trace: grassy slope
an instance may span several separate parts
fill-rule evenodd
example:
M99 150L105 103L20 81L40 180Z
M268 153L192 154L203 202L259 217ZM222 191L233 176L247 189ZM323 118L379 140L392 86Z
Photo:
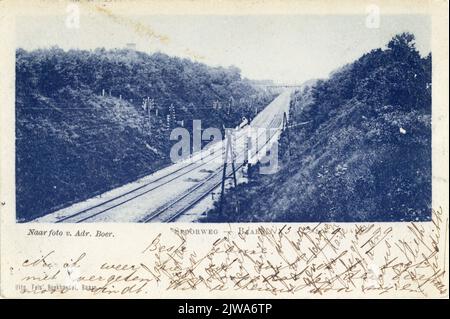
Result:
M220 100L224 106L233 96L237 102L241 97L252 96L255 100L254 106L261 106L269 102L271 97L260 92L243 79L236 69L210 68L205 65L160 54L148 55L143 53L131 54L127 51L63 51L59 49L29 51L17 51L16 78L16 208L18 221L25 221L43 215L136 179L169 164L169 152L173 142L169 140L170 131L166 127L166 117L169 105L173 103L178 110L178 119L185 119L188 125L192 119L201 119L203 127L227 125L232 126L238 124L244 110L243 103L236 103L228 113L226 109L212 110L212 101ZM141 100L147 96L154 98L159 110L159 116L152 115L151 130L146 113L141 106ZM102 97L102 88L107 92ZM111 88L112 95L107 94Z
M25 110L29 114L21 116L22 122L18 123L16 145L20 152L16 159L17 192L19 196L17 208L19 218L26 219L89 197L135 179L140 176L161 167L170 161L163 155L168 154L167 140L162 130L149 130L148 122L133 106L128 103L115 98L96 96L90 96L86 98L86 108L74 108L66 107L61 110Z
M332 75L330 79L294 95L291 108L291 118L293 122L311 121L308 125L295 127L290 130L292 157L288 157L286 133L280 141L281 168L277 174L264 176L257 174L256 166L249 184L243 184L229 191L226 197L223 212L217 206L210 211L204 221L215 222L284 221L373 221L426 220L430 218L431 200L431 105L429 101L431 91L427 88L429 61L414 57L415 66L401 65L393 50L381 51L377 50ZM407 71L412 71L411 82L400 83L405 86L399 88L395 75L403 76ZM404 92L412 92L407 99L400 93ZM368 91L365 85L371 81L373 85ZM393 82L382 83L387 78ZM413 92L412 87L420 89Z

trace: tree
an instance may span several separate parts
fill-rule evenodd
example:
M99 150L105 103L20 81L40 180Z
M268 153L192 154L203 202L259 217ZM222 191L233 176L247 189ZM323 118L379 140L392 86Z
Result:
M408 60L412 58L415 59L420 58L419 54L415 46L415 36L410 33L404 32L393 37L389 42L387 46L397 60L407 59Z

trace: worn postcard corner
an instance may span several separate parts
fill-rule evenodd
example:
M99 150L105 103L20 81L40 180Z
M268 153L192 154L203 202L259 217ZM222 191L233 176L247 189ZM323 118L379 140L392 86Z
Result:
M0 280L1 298L448 298L449 154L448 145L448 1L272 1L50 1L4 1L0 1L1 44L0 49Z

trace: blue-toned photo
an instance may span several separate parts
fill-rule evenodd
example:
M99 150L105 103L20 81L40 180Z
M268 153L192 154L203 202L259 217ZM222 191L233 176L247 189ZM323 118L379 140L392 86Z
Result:
M386 222L427 221L431 219L432 191L431 111L432 81L431 20L425 15L380 15L376 12L367 15L341 16L256 15L252 16L137 16L122 18L80 16L75 12L70 16L22 17L16 20L16 163L16 221L57 223L114 222L142 223L159 222L233 223L240 222Z

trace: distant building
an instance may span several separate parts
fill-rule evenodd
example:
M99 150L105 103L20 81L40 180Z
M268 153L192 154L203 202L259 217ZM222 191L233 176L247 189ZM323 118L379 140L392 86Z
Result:
M132 51L136 50L136 43L126 43L126 48L130 50L134 50Z
M137 43L126 43L126 49L128 50L127 55L129 59L133 60L137 57L136 44Z

